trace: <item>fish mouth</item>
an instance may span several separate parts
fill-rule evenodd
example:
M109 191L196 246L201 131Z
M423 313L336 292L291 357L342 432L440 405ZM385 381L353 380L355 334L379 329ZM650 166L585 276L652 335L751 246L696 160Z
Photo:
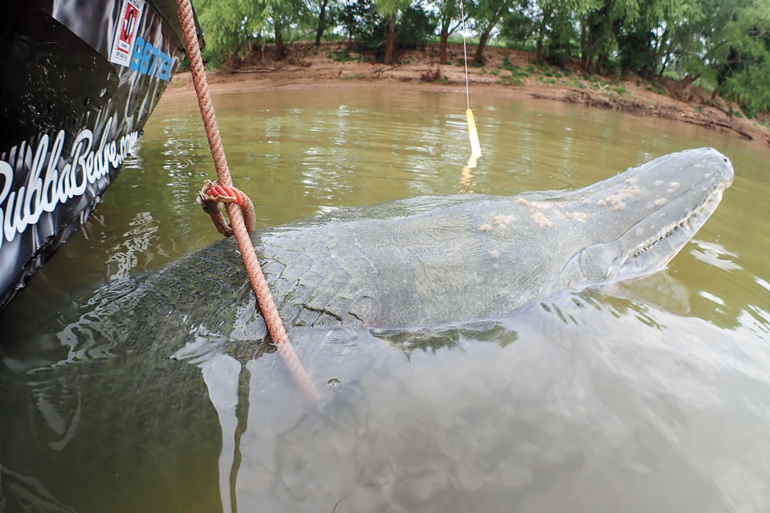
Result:
M684 215L658 229L654 235L642 241L626 252L627 257L618 270L618 280L630 279L653 273L663 269L690 240L716 209L721 200L723 191L732 184L732 177L726 177L701 202ZM687 201L690 195L686 193L676 199L682 202ZM627 231L626 234L637 228L645 219ZM699 182L693 186L691 190L701 186Z
M677 225L668 230L666 233L660 236L656 239L646 243L630 256L629 260L632 260L647 251L655 248L656 245L661 242L668 237L672 235L678 230L689 230L690 228L688 223L689 217L683 220Z

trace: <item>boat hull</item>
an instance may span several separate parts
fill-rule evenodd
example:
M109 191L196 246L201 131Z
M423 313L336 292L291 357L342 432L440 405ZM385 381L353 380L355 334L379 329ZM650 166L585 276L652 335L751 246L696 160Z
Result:
M0 10L0 68L3 78L0 84L0 285L0 310L50 256L90 215L130 154L145 124L184 56L179 21L175 17L175 2L166 0L39 0L35 2L4 3Z

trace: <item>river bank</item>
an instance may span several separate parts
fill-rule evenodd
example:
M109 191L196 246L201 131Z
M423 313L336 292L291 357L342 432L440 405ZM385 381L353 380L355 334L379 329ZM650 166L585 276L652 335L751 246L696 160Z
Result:
M728 132L766 146L770 144L769 118L746 119L735 104L730 104L718 97L712 100L709 93L698 86L690 85L686 87L667 79L652 82L633 77L623 80L583 74L576 66L568 65L564 68L532 65L532 52L490 47L485 50L486 61L484 67L472 67L467 71L472 105L482 103L484 95L491 94L520 99L532 98L595 106L648 116L656 116ZM275 89L302 89L347 87L392 88L465 92L465 80L462 45L449 45L445 64L438 64L438 45L428 44L425 48L400 52L398 62L392 66L371 62L371 58L349 50L346 42L325 42L318 48L307 42L297 42L290 45L287 60L273 61L271 47L259 48L246 58L232 59L219 69L209 73L210 88L213 93L246 92ZM195 96L189 71L175 75L163 98L181 95ZM468 47L469 56L476 49Z

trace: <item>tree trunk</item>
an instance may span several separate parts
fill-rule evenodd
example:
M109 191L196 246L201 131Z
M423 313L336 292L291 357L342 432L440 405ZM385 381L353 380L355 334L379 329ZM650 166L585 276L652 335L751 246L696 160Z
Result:
M483 60L483 51L485 48L492 26L490 26L482 33L477 49L472 62L477 65L481 65Z
M546 35L547 30L547 26L550 21L552 16L553 11L552 7L547 9L543 10L543 17L538 31L537 52L537 61L538 65L542 65L543 61L543 42Z
M439 64L444 65L447 61L447 43L449 34L448 33L448 23L442 23L441 31L440 35L439 58Z
M603 74L607 58L606 54L603 53L598 55L596 59L596 74L601 75Z
M542 65L542 55L543 43L542 38L543 37L539 38L537 42L537 46L536 61L538 65Z
M682 89L683 89L687 87L695 81L702 76L699 74L695 74L697 75L688 76L683 79L682 84Z
M276 60L282 60L286 58L286 53L284 44L283 44L281 31L279 23L275 23L275 29L276 51Z
M595 52L593 48L591 48L586 65L584 71L589 74L593 65L593 61L595 56Z
M665 71L669 62L670 55L671 54L667 52L665 58L662 62L660 73L658 75L659 78L662 78Z
M323 0L320 11L319 18L318 26L316 34L315 46L319 47L321 42L321 38L325 29L325 15L326 15L325 11L329 0Z
M581 20L580 42L581 52L581 62L580 66L585 72L587 69L587 53L586 28L585 29L586 20Z
M621 74L620 81L627 80L627 79L630 74L631 70L631 64L629 63L622 69ZM641 71L640 69L640 76L644 76L644 69L643 67Z
M393 54L395 39L395 28L396 14L392 14L390 20L389 31L384 62L385 65L393 65Z

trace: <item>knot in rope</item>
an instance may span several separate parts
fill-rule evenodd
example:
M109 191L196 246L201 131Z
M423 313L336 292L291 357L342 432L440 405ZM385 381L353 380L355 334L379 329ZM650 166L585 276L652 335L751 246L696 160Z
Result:
M232 186L221 185L216 181L205 180L202 188L197 199L198 204L202 207L205 212L210 215L215 226L220 233L225 237L229 237L233 235L234 231L223 215L222 211L225 203L234 203L238 205L242 212L246 229L249 233L256 229L256 218L253 203L247 195L238 189Z

